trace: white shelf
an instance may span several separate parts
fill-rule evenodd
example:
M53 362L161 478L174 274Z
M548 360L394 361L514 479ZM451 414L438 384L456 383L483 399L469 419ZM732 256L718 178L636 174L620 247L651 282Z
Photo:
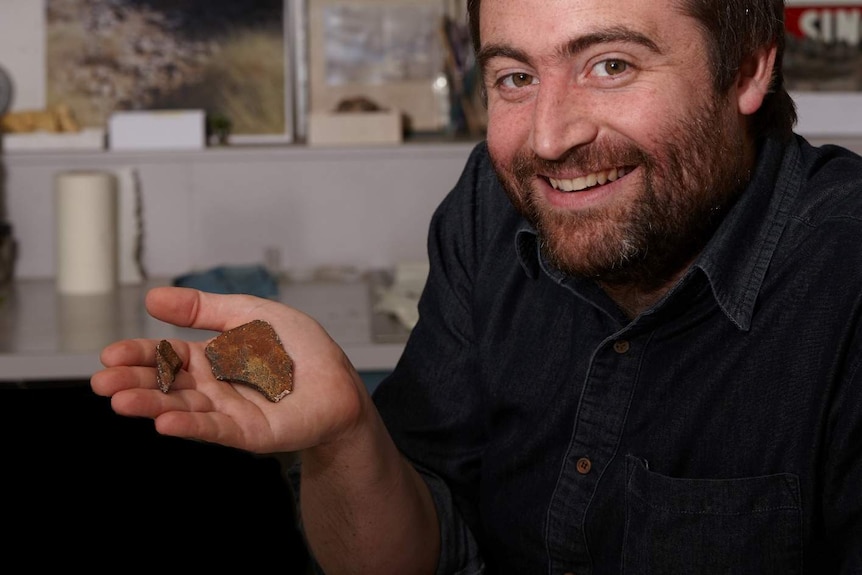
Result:
M191 162L239 162L305 161L330 162L345 159L385 159L426 157L434 159L452 157L463 160L466 154L476 145L477 141L444 141L419 139L395 145L335 146L311 147L303 144L214 146L199 150L109 150L71 149L61 151L54 149L3 150L0 145L0 157L9 165L46 165L79 161L104 164L157 163L185 164Z

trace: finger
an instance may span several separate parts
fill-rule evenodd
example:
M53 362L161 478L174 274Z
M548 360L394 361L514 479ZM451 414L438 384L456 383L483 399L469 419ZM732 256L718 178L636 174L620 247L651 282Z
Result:
M114 367L110 367L95 373L91 376L90 383L92 389L97 395L109 397L121 391L133 389L158 389L155 369L148 367L142 367L121 365Z
M146 366L118 365L106 368L93 374L90 379L90 386L97 395L111 396L121 391L131 389L160 389L156 368ZM175 378L170 387L171 391L192 388L196 386L194 377L182 368L175 374Z
M251 443L243 440L244 433L234 420L224 414L216 412L194 412L170 411L162 414L155 419L156 429L160 434L215 443L226 446L240 448L251 451L259 451L258 443L262 443L263 436L256 442Z
M145 301L148 312L155 318L178 326L217 331L225 331L251 320L265 315L265 310L280 305L273 301L248 295L235 294L231 295L209 293L190 288L170 287L157 287L148 292Z
M259 411L254 402L243 399L235 392L227 413L217 410L211 398L195 389L172 391L167 394L155 390L131 389L114 394L111 403L112 409L120 415L153 419L157 430L160 434L215 443L261 453L274 451L276 444L265 418L258 418L255 424L247 413L239 418L248 422L243 426L239 425L238 420L230 413L251 412ZM232 386L224 385L230 391Z
M100 355L100 361L106 367L113 367L123 365L156 366L156 350L160 340L148 339L128 339L118 341L110 344L103 349ZM169 340L174 350L183 361L183 367L187 366L190 355L189 343L181 340Z
M159 390L135 388L119 391L112 396L111 403L112 408L118 415L156 419L163 414L171 412L210 412L213 408L211 400L204 394L194 389L179 390L166 393Z

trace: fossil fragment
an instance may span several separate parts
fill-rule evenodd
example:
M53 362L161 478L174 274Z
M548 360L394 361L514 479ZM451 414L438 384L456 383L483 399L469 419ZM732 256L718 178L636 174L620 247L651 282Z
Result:
M182 365L182 361L171 345L167 340L161 340L156 348L157 379L159 387L163 392L167 393L175 379L176 374Z
M270 324L262 320L255 320L221 333L207 345L205 352L211 363L214 376L219 380L248 385L259 391L271 401L277 402L293 390L293 362Z

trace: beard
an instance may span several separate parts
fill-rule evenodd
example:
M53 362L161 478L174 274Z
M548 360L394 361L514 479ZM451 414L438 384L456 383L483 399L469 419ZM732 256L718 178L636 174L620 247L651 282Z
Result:
M559 160L549 161L523 150L514 157L510 171L493 160L498 176L514 206L538 231L542 251L549 263L564 273L589 278L609 287L630 287L649 292L665 286L690 264L705 245L748 182L749 170L743 129L730 113L724 114L717 99L713 98L679 121L666 126L657 142L660 147L653 154L629 142L600 142L572 149ZM633 201L601 208L572 212L550 208L532 185L539 173L593 172L613 166L638 167L641 180Z

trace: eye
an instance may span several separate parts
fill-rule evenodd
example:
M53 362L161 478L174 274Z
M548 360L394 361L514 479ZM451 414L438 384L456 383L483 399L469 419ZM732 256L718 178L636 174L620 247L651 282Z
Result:
M606 77L610 77L619 75L625 72L629 69L629 65L626 61L617 59L608 59L597 63L593 68L594 73L599 76Z
M512 73L514 74L509 74L501 78L497 83L501 86L509 88L522 88L533 84L537 82L537 79L532 75L525 73Z

